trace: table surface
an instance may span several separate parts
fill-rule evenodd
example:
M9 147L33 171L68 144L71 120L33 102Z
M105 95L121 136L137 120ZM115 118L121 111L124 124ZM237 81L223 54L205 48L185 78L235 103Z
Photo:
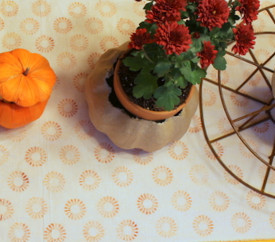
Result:
M89 119L87 105L84 96L84 82L101 54L110 48L118 46L128 40L130 35L144 16L142 8L144 3L127 0L104 1L100 0L65 0L28 0L30 1L4 0L0 2L0 51L4 52L16 48L24 48L41 54L48 59L58 78L51 97L44 113L38 120L21 128L9 130L0 127L0 241L121 241L209 241L232 240L267 239L275 238L275 199L262 195L244 186L231 177L217 161L206 142L203 132L199 109L193 118L188 132L179 140L153 153L146 153L139 150L123 150L115 146L106 136L95 129ZM266 167L253 156L242 144L236 135L212 144L216 152L234 173L255 186L262 181ZM227 132L230 128L222 107L217 86L205 81L202 88L204 119L208 135L213 137ZM245 131L246 139L261 156L266 158L272 147L275 129L272 121L265 121ZM228 69L221 74L224 85L237 85L254 71L255 67L248 65L228 56ZM254 102L236 94L225 91L226 101L232 117L238 117L259 107ZM269 36L258 36L254 52L259 61L264 62L275 50L275 37ZM267 101L272 98L271 93L264 82L259 71L246 85L245 93L251 92ZM274 26L267 13L261 13L255 25L256 31L269 30L275 31ZM266 187L268 192L275 194L275 172L271 171ZM209 69L208 78L217 79L217 74L213 69ZM261 1L262 7L274 4L273 0ZM271 60L268 65L274 71L275 61ZM272 73L267 71L266 74L270 81ZM271 11L275 16L275 7Z

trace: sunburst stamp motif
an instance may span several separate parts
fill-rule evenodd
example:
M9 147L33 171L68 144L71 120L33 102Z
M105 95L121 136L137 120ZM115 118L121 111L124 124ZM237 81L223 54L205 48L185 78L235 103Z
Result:
M28 187L30 182L28 177L24 172L20 171L13 171L9 176L7 181L9 186L12 191L19 192L25 191Z
M60 53L57 57L57 65L62 68L67 70L69 69L73 69L76 65L77 63L75 55L69 52L64 52Z
M79 199L71 199L65 204L64 211L68 218L72 219L73 220L78 220L83 218L86 213L86 205Z
M72 30L73 27L72 24L71 20L65 17L60 17L56 19L55 20L53 26L55 31L58 33L65 34Z
M5 28L5 24L4 20L0 17L0 31L1 31Z
M124 220L118 225L117 230L117 234L119 239L126 241L131 241L137 238L139 233L139 229L137 223L136 225L135 221L128 219L130 220Z
M203 97L203 104L208 107L212 106L216 103L217 97L214 91L209 88L205 88L204 94Z
M162 217L157 221L156 226L157 233L161 236L165 238L170 238L176 235L176 234L178 230L178 226L176 222L173 218L169 217Z
M43 166L47 161L47 153L44 149L40 147L34 146L35 147L31 147L26 151L25 156L25 160L30 166L35 167Z
M189 154L189 150L187 146L184 142L180 141L176 141L169 146L168 150L169 154L173 159L177 160L181 160L185 159L188 155Z
M90 54L87 61L88 61L88 64L91 69L94 69L97 62L100 56L100 53L96 52L94 52Z
M103 228L102 224L97 221L90 221L86 223L83 228L83 232L84 238L88 241L99 241L104 237L105 233L104 226Z
M97 11L99 11L100 14L104 17L111 17L116 14L117 10L116 6L113 2L106 0L108 1L99 1L96 5L96 7L95 7Z
M85 4L78 2L74 2L70 4L68 8L68 11L71 16L74 17L78 18L79 17L83 17L85 16L87 12L87 8Z
M163 166L158 166L160 167L157 167L153 170L152 175L153 179L155 183L161 186L166 186L170 184L172 182L173 178L173 174L171 169L167 167Z
M109 143L102 143L95 147L94 152L95 158L96 158L98 162L103 163L110 163L115 158L115 154L114 149Z
M195 114L192 119L190 126L188 130L188 132L193 133L197 133L201 131L202 129L202 125L201 120L199 116Z
M74 128L74 130L78 137L79 138L82 140L85 140L90 138L94 134L95 130L94 126L92 124L89 120L79 120Z
M152 214L156 212L158 208L158 202L157 198L153 195L148 193L143 193L145 194L140 195L137 200L137 207L141 213L148 215Z
M16 222L10 227L9 231L8 236L10 240L10 241L15 242L22 242L29 241L31 234L29 227L29 226L24 223L20 223Z
M129 19L124 18L120 18L117 24L117 28L120 32L120 33L128 36L129 35L134 32L135 28L135 25L133 21Z
M91 34L97 34L103 31L104 27L104 25L101 19L100 18L92 17L93 18L89 18L85 23L85 27L87 31Z
M236 106L243 107L248 105L248 99L240 95L236 94L232 92L231 91L230 98L232 102L230 103L232 103Z
M20 47L22 43L22 39L20 35L17 33L13 32L9 32L5 34L2 39L2 43L3 47L9 50L12 49L18 48Z
M58 111L61 116L68 118L72 117L76 114L78 110L78 106L75 100L67 98L63 99L59 102L57 108L58 106Z
M17 3L15 1L7 0L6 1L2 1L0 7L1 14L2 14L7 17L9 17L16 16L18 13L19 8Z
M4 164L8 159L9 157L9 153L5 146L1 145L0 146L0 166Z
M252 221L248 215L246 213L242 212L238 212L233 215L231 219L231 224L234 230L239 233L245 233L249 231L252 225Z
M233 164L229 164L231 165L228 165L228 169L230 169L233 174L234 174L241 179L243 178L243 173L242 169L238 166ZM226 181L231 184L234 185L240 184L239 183L239 181L233 177L226 171L224 171L224 176Z
M60 125L56 122L54 121L46 121L41 127L41 132L44 138L50 141L55 141L59 139L61 137L62 133L62 129Z
M44 217L48 210L48 207L44 199L39 197L33 197L29 199L26 206L26 211L31 218L36 219L40 219Z
M34 2L33 2L32 6L32 10L33 14L34 14L40 17L44 17L48 15L51 11L51 6L47 1L43 0L38 0Z
M28 18L24 19L20 24L20 27L21 31L25 33L25 34L32 35L34 34L39 30L40 26L39 22L33 18Z
M191 208L192 204L192 199L190 195L190 194L185 191L181 190L178 191L174 193L173 193L171 201L174 208L179 211L184 212L188 211Z
M256 210L262 210L266 203L266 198L262 195L251 190L247 193L246 199L250 207Z
M134 149L133 151L133 155L134 161L138 163L138 164L145 165L146 165L153 161L153 153L148 153L138 149Z
M11 218L14 213L14 209L12 203L8 200L0 198L0 221L3 221L8 219Z
M100 42L100 46L103 51L107 51L108 49L118 47L119 45L119 43L118 39L113 36L106 36L102 38Z
M209 217L205 215L202 215L198 216L194 219L193 224L194 231L199 235L205 237L203 236L207 236L211 235L214 229L214 225L213 222L210 217Z
M230 200L227 194L223 192L219 191L215 191L210 195L209 202L210 205L213 209L214 210L218 212L223 212L228 209L228 208L230 204Z
M189 173L191 180L196 184L203 185L208 183L208 176L209 178L208 172L205 166L201 164L196 164L198 165L193 165L190 170Z
M224 148L222 144L218 142L214 142L216 143L212 143L212 147L213 147L218 157L221 158L223 156L224 152ZM212 152L207 144L204 147L204 151L208 158L212 160L216 160L216 158L214 154Z
M66 231L63 225L61 224L56 223L52 223L48 225L44 231L44 239L48 242L61 242L65 241L66 237Z
M60 173L55 171L53 171L46 174L43 180L43 184L47 189L48 191L55 192L59 192L63 190L65 185L65 179L63 175L63 174Z
M101 181L101 179L97 172L96 172L92 170L86 170L82 172L79 179L79 183L81 187L85 190L90 191L95 190L99 185Z
M111 218L115 216L119 211L119 204L116 198L110 196L106 196L102 198L101 198L98 203L97 205L97 209L100 214L104 217L107 218Z
M112 178L115 184L120 187L126 187L130 185L133 181L133 172L126 167L124 166L120 166L115 169L112 174Z
M77 74L73 77L73 83L76 89L80 92L84 92L84 84L86 80L88 77L88 73L84 72L81 72Z
M38 37L35 42L35 45L38 51L45 53L51 52L54 48L55 46L54 39L52 37L44 35L43 35L39 37Z
M269 221L273 229L275 229L275 211L271 213L269 219Z
M61 160L64 164L71 165L73 165L80 161L80 154L79 150L76 146L72 145L66 145L62 147L59 153L59 156Z
M73 50L78 51L83 51L87 49L88 45L88 39L85 35L81 34L75 34L77 35L73 35L70 39L70 46Z

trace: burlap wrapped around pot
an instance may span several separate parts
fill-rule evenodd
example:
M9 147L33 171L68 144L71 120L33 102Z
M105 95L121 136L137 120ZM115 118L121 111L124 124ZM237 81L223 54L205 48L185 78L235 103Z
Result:
M275 69L274 72L272 76L272 80L271 82L273 95L274 99L275 97Z
M187 131L193 116L197 109L199 97L197 89L195 91L191 99L183 109L179 115L169 118L162 122L149 121L137 118L133 118L121 109L114 107L109 100L109 96L111 89L106 81L106 77L112 73L114 64L119 56L127 50L127 43L126 43L117 48L110 49L101 56L96 64L94 69L90 74L85 83L85 97L88 104L88 110L90 119L96 129L102 132L108 136L114 144L123 149L141 149L148 152L153 152L181 138Z

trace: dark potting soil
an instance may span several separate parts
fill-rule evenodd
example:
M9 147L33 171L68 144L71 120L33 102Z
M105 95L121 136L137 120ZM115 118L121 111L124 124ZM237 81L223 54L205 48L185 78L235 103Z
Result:
M153 97L149 99L139 98L135 98L132 94L132 93L134 86L134 80L135 78L138 74L138 72L134 72L129 70L130 69L122 64L121 65L119 71L119 75L121 83L121 84L125 92L128 96L131 101L144 108L156 111L160 111L164 110L160 108L155 106L155 100ZM111 88L111 92L109 96L109 100L112 104L112 105L125 111L130 117L135 117L136 119L136 116L127 111L121 104L117 98L113 87L113 75L110 76L105 79ZM183 103L187 98L190 92L192 85L191 83L188 83L187 87L182 89L181 88L182 93L180 97L180 103L179 105ZM116 63L115 61L113 68L115 68ZM177 116L180 112L176 114Z

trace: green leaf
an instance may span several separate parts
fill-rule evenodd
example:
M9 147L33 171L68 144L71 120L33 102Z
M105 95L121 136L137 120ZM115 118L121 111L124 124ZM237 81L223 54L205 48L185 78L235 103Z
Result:
M134 97L139 98L143 97L143 98L147 99L151 97L155 91L155 90L157 87L157 77L151 74L149 69L143 69L137 76L135 80L135 86L133 89L133 93Z
M221 55L217 55L216 59L215 60L213 65L215 69L220 70L225 70L226 68L226 62L225 58Z
M206 75L206 71L198 67L195 69L194 70L192 69L190 64L186 65L180 69L181 73L183 74L185 79L189 82L195 85L200 83L202 78L204 78Z
M125 66L130 67L128 68L132 71L139 71L144 65L144 60L138 56L134 57L129 56L129 57L124 58L123 61L122 61Z
M150 10L152 8L153 4L153 2L150 2L146 4L145 5L143 9L148 10Z
M158 62L154 69L154 73L156 73L158 77L162 77L169 72L171 67L171 63L167 60L168 61L164 61Z
M158 88L155 93L154 96L156 99L156 105L165 109L166 110L170 110L174 109L175 105L178 105L180 101L179 97L181 94L181 90L177 87L173 85L166 86L164 85L159 87Z

